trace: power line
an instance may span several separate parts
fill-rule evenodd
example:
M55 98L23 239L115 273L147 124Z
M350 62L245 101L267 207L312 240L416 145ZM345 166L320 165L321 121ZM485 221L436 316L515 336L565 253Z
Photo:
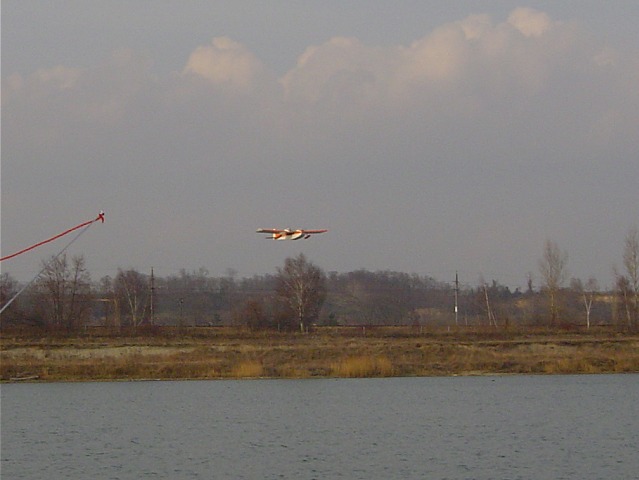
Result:
M95 220L85 225L83 229L57 254L50 259L39 272L14 295L0 310L0 314L13 303L14 300L21 294L42 275L57 258L61 256L82 234L87 231L89 227L93 224Z

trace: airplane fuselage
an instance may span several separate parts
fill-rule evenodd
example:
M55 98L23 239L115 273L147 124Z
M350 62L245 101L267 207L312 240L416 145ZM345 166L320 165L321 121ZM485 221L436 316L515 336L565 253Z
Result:
M256 233L264 233L268 234L267 239L278 240L292 240L307 239L311 237L311 235L316 234L323 233L327 231L326 229L318 230L314 230L294 229L285 228L287 229L258 229Z

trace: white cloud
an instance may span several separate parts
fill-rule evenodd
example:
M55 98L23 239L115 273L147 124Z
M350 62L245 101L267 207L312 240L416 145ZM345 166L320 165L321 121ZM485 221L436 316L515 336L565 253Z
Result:
M586 138L598 127L607 133L589 138L614 138L615 129L628 128L623 119L632 119L625 104L605 105L589 100L590 87L617 89L614 99L618 99L632 82L618 79L618 66L625 64L621 54L601 45L596 47L569 24L552 21L544 12L517 8L504 22L494 23L489 15L475 15L443 25L408 45L370 46L352 37L335 37L322 44L308 47L299 58L297 64L277 81L254 54L241 44L227 37L215 37L211 44L194 48L181 73L158 79L151 74L151 61L127 49L119 50L102 65L81 69L61 66L40 70L25 78L14 75L3 80L3 107L20 107L24 121L41 134L31 138L68 138L67 128L119 128L153 112L152 123L170 124L173 119L197 118L202 125L224 123L237 132L251 132L252 136L284 138L292 134L325 138L344 128L359 132L403 129L410 133L428 123L431 136L442 137L450 121L459 128L508 128L512 125L539 122L540 104L553 108L555 102L583 113L580 118L601 119L586 129L576 120L574 129ZM557 120L550 113L544 121L548 126ZM22 127L15 135L28 137L28 130ZM592 75L595 68L606 71L605 75ZM578 90L568 83L579 79ZM29 110L38 114L27 120Z
M526 37L539 37L548 31L554 24L546 13L534 10L534 9L522 7L514 10L508 18L508 22Z
M189 56L181 75L166 79L152 78L149 61L126 50L119 51L104 65L84 70L61 67L38 71L27 79L11 77L4 82L3 104L16 92L41 92L67 91L71 105L81 114L97 120L101 117L112 121L122 118L140 96L159 95L176 102L199 95L211 95L205 90L197 89L190 79L200 78L220 88L253 96L253 108L269 109L264 118L271 116L276 104L287 105L293 119L302 111L310 113L315 109L323 114L366 118L371 107L396 111L428 108L425 116L465 114L506 98L526 99L544 91L553 75L571 77L562 72L586 68L580 63L587 57L600 66L619 62L613 52L587 54L581 51L578 34L568 25L552 21L547 14L526 8L517 8L505 22L494 24L488 15L472 15L462 20L443 25L407 46L372 47L355 38L335 37L320 45L308 47L299 58L296 66L279 79L279 88L260 60L242 44L227 37L215 37L210 44L197 47Z
M3 100L3 104L21 96L26 94L34 100L38 98L44 98L57 92L68 90L73 90L83 73L81 69L61 66L44 69L40 69L30 75L26 76L15 73L3 79L2 94Z
M394 60L387 50L366 46L355 38L335 37L321 45L308 47L298 60L297 65L280 79L286 100L296 102L303 102L311 105L322 101L339 103L346 99L357 102L370 100L384 94L379 90L392 67L388 64Z
M213 39L211 45L201 46L192 52L182 73L199 75L215 84L226 85L244 91L249 91L263 71L263 66L256 56L239 43L227 37L218 37Z
M34 81L43 84L48 84L52 85L56 88L63 90L69 89L75 86L78 79L81 73L80 69L69 68L62 66L58 66L50 69L42 69L37 71L34 76Z
M474 95L479 92L523 96L535 95L545 88L552 71L571 68L579 58L579 33L570 25L552 21L547 14L526 8L513 10L507 21L494 25L488 15L472 15L462 20L443 25L407 46L370 47L353 38L335 37L323 44L310 47L299 57L297 65L281 79L287 98L312 104L329 99L340 99L336 103L344 105L345 98L358 103L392 106L398 102L404 106L422 102L429 104L446 96Z

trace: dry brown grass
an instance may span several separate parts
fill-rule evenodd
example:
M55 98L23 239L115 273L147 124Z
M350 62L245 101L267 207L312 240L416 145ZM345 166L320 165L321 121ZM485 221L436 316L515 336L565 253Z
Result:
M343 377L370 377L525 373L530 374L639 372L639 336L604 332L581 334L561 332L499 332L491 331L451 332L420 332L410 328L338 329L319 329L310 335L249 333L238 329L195 329L184 332L167 331L162 335L125 337L106 335L63 336L3 335L0 353L0 375L3 381L22 379L36 379L44 381L138 379L295 378L338 376Z
M242 361L233 367L231 371L230 376L236 378L256 378L264 376L264 370L263 365L259 362L250 360Z
M387 357L381 356L358 356L344 359L331 365L330 369L333 376L342 377L387 377L393 375L393 364Z

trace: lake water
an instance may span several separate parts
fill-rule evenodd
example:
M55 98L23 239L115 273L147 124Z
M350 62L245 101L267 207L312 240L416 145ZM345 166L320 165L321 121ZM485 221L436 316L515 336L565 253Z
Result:
M639 479L639 375L590 375L586 376L525 376L414 378L142 382L28 384L5 384L1 386L1 476L2 480L111 479L457 479Z

